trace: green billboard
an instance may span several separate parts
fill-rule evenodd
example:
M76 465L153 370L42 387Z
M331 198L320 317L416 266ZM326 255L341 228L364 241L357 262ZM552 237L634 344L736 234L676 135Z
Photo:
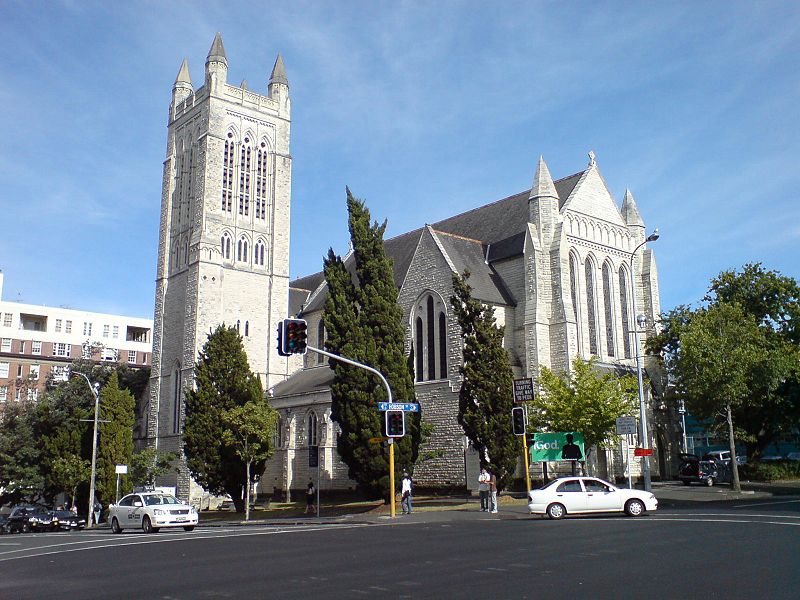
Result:
M551 432L532 434L532 444L529 449L531 462L584 460L585 455L583 434L576 432Z

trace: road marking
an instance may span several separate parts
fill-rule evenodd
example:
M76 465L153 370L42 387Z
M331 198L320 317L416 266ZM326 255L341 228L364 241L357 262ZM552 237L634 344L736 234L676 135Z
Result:
M800 503L800 500L789 500L787 501L768 502L758 503L753 503L745 505L734 505L733 508L745 508L755 506L768 506L780 504Z
M215 535L196 535L165 538L159 535L160 540L151 538L126 542L102 543L102 540L88 540L84 542L76 542L71 544L89 543L96 542L97 545L87 547L60 549L43 552L38 551L44 548L58 548L58 545L43 546L31 548L26 548L0 553L0 562L45 556L91 550L122 547L145 544L155 544L206 539L211 539L250 536L274 535L290 533L298 533L362 528L373 526L369 524L348 524L344 525L330 525L297 529L258 531L244 531L225 536ZM13 556L5 556L13 553L26 553Z
M732 518L730 519L717 519L693 518L691 519L685 518L655 517L651 517L647 520L664 521L677 521L697 523L698 522L721 523L733 523L756 524L786 525L791 526L800 527L800 522L765 521L759 520L745 520Z

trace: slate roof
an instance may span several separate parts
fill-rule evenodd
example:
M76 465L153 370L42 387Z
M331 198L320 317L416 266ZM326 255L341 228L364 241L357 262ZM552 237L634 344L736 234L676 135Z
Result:
M481 300L502 304L515 304L513 297L503 284L501 279L486 261L487 252L490 262L522 254L529 214L528 200L531 192L527 190L432 224L431 229L446 235L439 236L440 241L459 272L463 272L463 267L468 267L472 275L470 282L475 297ZM392 260L395 283L400 290L423 231L422 227L384 241L387 254ZM560 208L572 192L585 171L554 181ZM290 282L290 288L308 289L312 294L324 279L321 272ZM304 312L313 312L324 307L326 291L311 297L308 305L304 307ZM352 256L346 260L347 269L353 274L354 260Z
M283 397L300 394L305 394L317 391L325 391L329 389L334 377L333 370L327 365L321 365L300 370L291 375L289 378L277 384L272 388L273 392L273 396L279 396Z

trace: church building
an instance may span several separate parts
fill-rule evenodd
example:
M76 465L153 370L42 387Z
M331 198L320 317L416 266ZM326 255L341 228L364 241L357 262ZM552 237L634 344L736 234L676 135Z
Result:
M554 181L543 158L538 159L531 189L386 240L385 247L392 264L406 325L406 352L413 350L415 390L422 418L434 427L432 438L421 451L436 456L414 467L416 485L441 489L471 489L477 480L478 460L457 420L462 345L461 332L450 307L453 274L469 270L473 296L493 308L497 323L505 328L504 343L516 378L536 377L541 365L557 371L568 371L574 358L598 357L600 368L631 371L660 310L657 271L653 252L645 245L646 229L632 194L627 190L620 206L613 198L590 151L588 165L576 173ZM304 368L271 389L271 403L281 414L278 449L261 480L264 493L299 490L317 470L309 467L309 455L319 456L320 489L343 490L355 487L336 452L337 425L331 420L330 385L334 375L320 355L307 353ZM323 311L328 290L322 272L291 281L290 312L309 321L309 345L324 348ZM671 419L659 418L654 437L656 451L653 474L666 470L677 447ZM612 478L623 475L624 462L620 449L596 452L595 473ZM633 327L640 327L640 348L634 347ZM645 392L652 409L652 387Z
M336 452L337 425L331 421L330 384L333 375L325 360L313 353L284 357L277 354L276 331L282 319L296 315L308 320L310 346L324 347L323 313L327 289L322 272L289 282L291 177L289 85L281 55L277 57L263 93L228 83L228 63L221 36L217 34L207 55L203 83L196 89L184 59L174 84L169 109L161 207L149 404L145 409L147 444L181 454L185 390L193 385L193 366L210 332L222 323L238 329L252 370L258 374L280 416L275 453L259 483L259 493L282 495L305 488L310 476L318 474L310 455L318 457L321 490L347 490L355 486ZM598 357L602 368L631 370L660 309L655 258L645 242L645 225L632 194L627 191L620 206L611 195L592 154L586 168L554 181L543 158L539 160L530 189L385 241L406 322L406 351L414 350L415 391L423 419L433 425L433 434L424 450L436 456L415 467L416 484L432 488L471 489L478 462L457 420L462 344L460 329L451 312L452 274L470 270L473 295L493 308L498 324L505 326L504 342L516 377L535 377L541 365L567 372L574 357ZM652 385L647 390L656 458L653 462L654 476L668 468L674 446L671 419L660 419ZM196 502L203 492L179 460L180 472L167 481L181 498ZM596 465L598 475L621 475L620 450L598 453ZM641 329L640 348L634 347L633 327Z

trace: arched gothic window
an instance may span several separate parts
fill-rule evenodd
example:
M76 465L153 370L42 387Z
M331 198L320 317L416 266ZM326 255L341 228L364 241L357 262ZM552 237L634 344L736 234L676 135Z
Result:
M630 319L628 304L629 304L628 285L628 275L624 267L621 266L618 273L619 281L620 307L623 335L623 349L625 358L631 358Z
M240 333L240 320L237 320L236 325L236 329L237 333Z
M195 157L194 146L191 146L189 151L186 192L186 196L185 209L186 209L185 220L187 224L190 222L193 196L193 180L195 168Z
M447 378L447 319L441 299L428 293L421 297L416 306L416 317L414 322L415 381L427 381Z
M255 186L255 217L262 220L266 218L266 206L268 186L268 153L265 142L261 142L257 155L256 185Z
M599 355L598 348L599 345L597 335L598 331L596 309L596 300L594 274L594 264L590 257L585 260L585 280L587 304L587 314L589 341L589 352L593 355Z
M245 337L249 337L249 321L246 321L245 324L245 331L244 335Z
M248 243L245 237L242 237L237 244L237 261L243 262L247 262L248 258Z
M240 171L239 194L239 214L245 216L249 215L250 197L251 150L249 137L245 137L244 142L240 150Z
M181 372L179 366L174 369L173 376L173 433L175 434L180 433L181 398Z
M189 264L189 241L187 238L184 242L184 264L187 265Z
M231 239L228 233L223 233L221 240L221 252L223 259L231 259Z
M325 332L324 323L323 319L320 319L317 329L317 347L324 350L325 338ZM317 364L324 364L325 357L321 354L317 354Z
M576 325L577 341L577 350L580 355L583 346L582 337L582 331L581 320L579 316L578 271L578 260L574 254L570 254L569 259L570 290L574 316Z
M612 294L611 271L609 263L604 263L602 271L603 285L604 313L605 319L606 337L607 355L611 357L615 356L614 329L613 303Z
M228 138L225 142L223 160L222 195L222 202L221 207L224 212L231 212L232 208L232 203L233 189L235 144L232 133L228 133Z
M265 245L264 240L258 239L255 246L253 260L254 264L260 266L264 266L265 262Z
M317 418L315 413L312 411L308 413L307 426L307 438L308 446L318 446L318 439Z
M273 444L275 448L279 448L283 447L283 427L284 425L283 418L279 417L276 424L276 428L273 440Z

